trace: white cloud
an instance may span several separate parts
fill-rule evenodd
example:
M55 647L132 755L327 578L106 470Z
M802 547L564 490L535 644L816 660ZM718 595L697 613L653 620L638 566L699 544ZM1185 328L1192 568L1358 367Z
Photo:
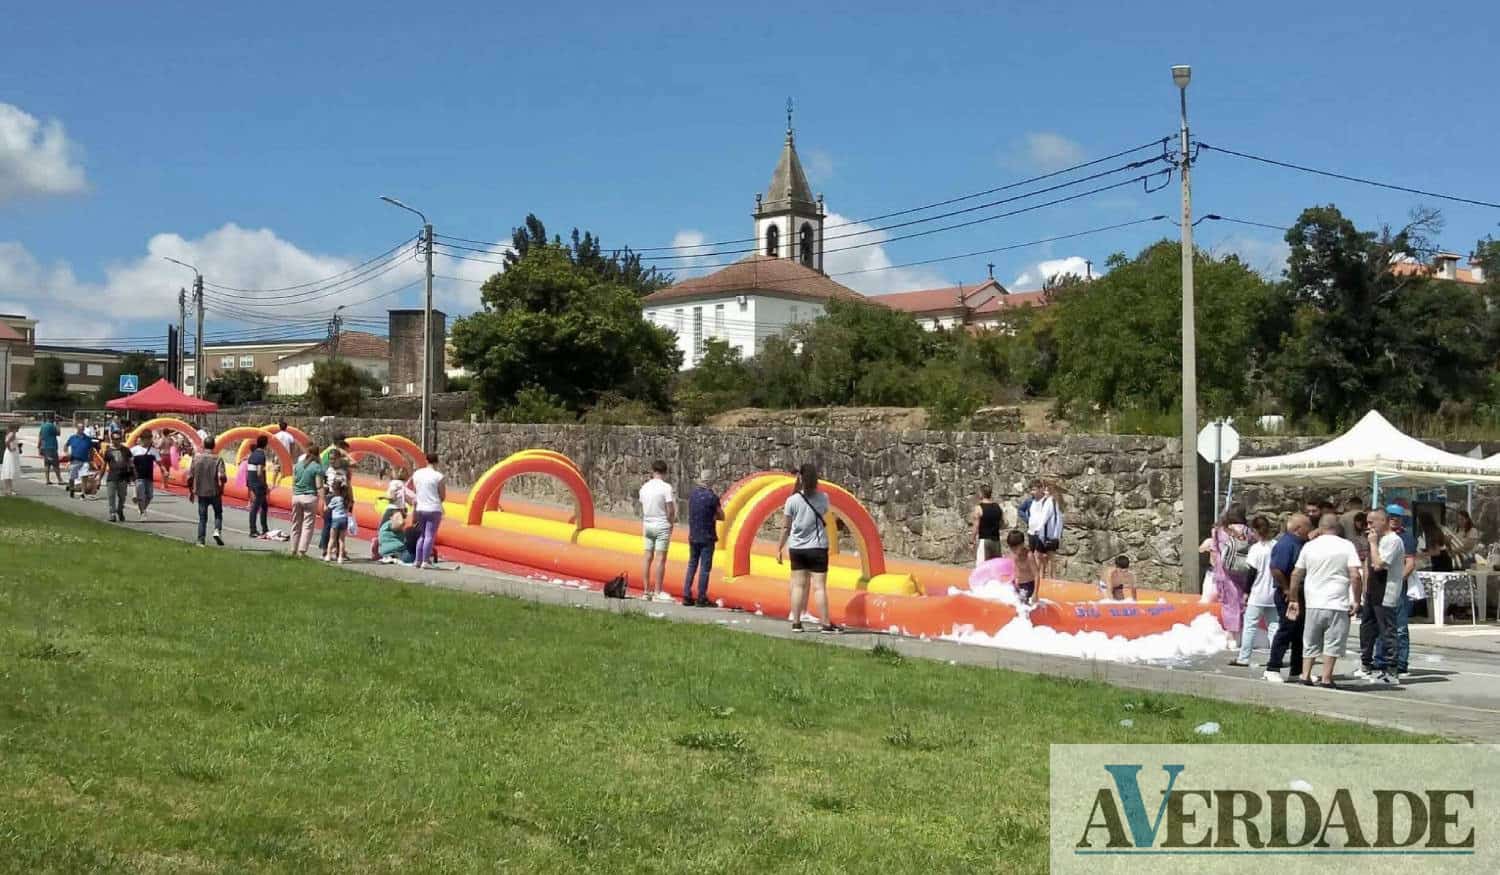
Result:
M420 301L423 262L410 253L362 268L358 259L308 252L267 229L245 229L231 222L196 239L161 232L148 239L143 256L105 267L103 281L82 282L67 263L43 264L19 242L0 242L0 288L9 293L0 302L0 311L21 313L39 319L38 338L85 338L102 340L163 334L165 323L176 321L178 288L191 287L192 273L164 259L168 256L198 266L209 283L207 332L247 329L273 333L295 323L274 321L298 316L309 320L328 317L341 304L346 315L382 320L387 309ZM438 255L434 274L471 281L435 280L435 301L453 319L477 307L479 284L502 267L481 262L452 260ZM499 262L509 242L473 256ZM290 289L286 287L312 283L346 273L339 281ZM235 292L213 286L247 289L286 289L259 293ZM225 310L249 312L263 318L245 320ZM308 322L310 335L320 332L317 322Z
M870 225L854 222L839 214L830 212L825 222L825 272L841 283L862 293L876 295L884 293L950 285L941 273L925 267L888 269L894 262L879 243L888 236L883 232L859 233L870 230Z
M1077 143L1059 134L1051 132L1029 132L1013 147L1009 159L1011 163L1042 172L1052 172L1081 162L1086 159L1084 149Z
M1285 270L1290 253L1289 245L1283 239L1268 239L1237 234L1233 234L1220 240L1211 246L1210 251L1216 254L1235 254L1249 267L1270 280L1279 280Z
M451 254L464 256L464 259L445 257L443 247L436 248L434 292L435 305L446 312L450 325L456 317L467 315L481 307L481 285L494 275L504 271L504 265L491 262L502 262L505 254L513 249L509 239L488 244L487 251L479 252L463 250Z
M84 171L75 161L77 147L67 139L61 122L54 119L44 123L14 105L0 102L0 202L26 196L68 194L83 191L86 186Z
M670 244L677 248L667 254L680 257L674 258L669 262L655 262L659 266L675 274L695 272L697 268L722 264L726 261L734 260L737 256L725 255L715 255L705 233L695 229L682 229L675 233Z
M807 152L806 157L805 169L811 182L816 185L824 184L833 177L835 170L833 158L828 152L820 149L812 149Z
M1028 267L1018 275L1008 288L1013 291L1031 291L1039 289L1050 279L1058 275L1074 274L1080 277L1088 276L1090 268L1086 263L1086 259L1080 256L1071 256L1062 258L1043 260ZM1095 270L1094 275L1099 275Z

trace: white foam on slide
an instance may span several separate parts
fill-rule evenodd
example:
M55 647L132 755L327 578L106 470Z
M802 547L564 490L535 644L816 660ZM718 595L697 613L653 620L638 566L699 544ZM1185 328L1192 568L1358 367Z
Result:
M1169 667L1189 664L1196 659L1221 653L1227 645L1227 637L1217 619L1207 614L1199 615L1189 624L1176 624L1168 631L1135 638L1108 635L1104 631L1065 633L1049 627L1032 624L1029 618L1031 607L1022 603L1013 585L1009 583L990 583L973 590L950 589L949 595L960 595L1007 604L1017 609L1018 616L992 636L971 627L960 627L952 634L941 636L942 640L1046 654L1123 663L1155 664Z

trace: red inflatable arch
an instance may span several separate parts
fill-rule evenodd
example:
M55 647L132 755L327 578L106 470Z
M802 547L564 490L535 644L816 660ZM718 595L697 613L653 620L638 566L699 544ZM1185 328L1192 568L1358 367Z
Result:
M256 438L263 435L268 437L267 448L277 459L279 471L283 477L290 477L294 462L289 451L279 441L274 439L269 429L247 426L237 426L215 437L215 452L222 452L235 440L241 441L234 460L238 464L243 463L253 449Z
M413 472L425 465L425 453L417 443L402 435L385 433L370 436L370 439L380 441L398 452L407 460L402 466Z
M385 442L366 437L350 437L346 440L352 460L357 463L368 456L377 456L394 468L406 467L408 463L404 456L394 448Z
M139 435L147 431L164 430L177 433L186 437L196 451L202 450L202 442L195 428L188 423L176 418L166 417L161 417L149 420L134 428L126 438L127 446L135 444Z
M595 527L595 508L590 489L575 466L548 455L541 455L531 451L524 451L508 457L487 470L469 490L466 511L467 525L477 526L482 524L484 512L498 507L498 500L505 483L513 477L524 474L542 474L555 477L572 493L576 509L575 518L577 531Z
M874 521L865 507L851 493L827 481L819 483L819 489L828 496L831 510L845 522L857 543L863 578L867 580L886 572L883 544ZM728 576L738 577L750 574L751 549L757 534L763 525L781 510L796 488L793 481L763 491L745 507L730 534L731 541L727 546L732 561Z

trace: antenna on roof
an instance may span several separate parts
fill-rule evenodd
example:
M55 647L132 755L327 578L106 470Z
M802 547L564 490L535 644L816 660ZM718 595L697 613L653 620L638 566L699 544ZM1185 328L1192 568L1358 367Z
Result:
M993 270L995 266L992 262L987 264L988 272L988 278L993 281L994 277Z

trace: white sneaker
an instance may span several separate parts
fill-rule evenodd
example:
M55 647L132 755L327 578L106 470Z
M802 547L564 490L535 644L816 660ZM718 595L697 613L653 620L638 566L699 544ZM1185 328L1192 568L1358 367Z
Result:
M659 591L654 595L654 600L658 602L663 602L670 603L675 601L674 597L663 591Z
M1370 682L1374 684L1393 687L1400 684L1396 678L1385 672L1381 672L1371 677Z
M1367 670L1362 667L1352 672L1351 677L1357 680L1368 682L1374 682L1379 676L1377 672Z
M1284 679L1279 672L1265 671L1263 675L1263 679L1268 682L1277 683L1284 683Z

